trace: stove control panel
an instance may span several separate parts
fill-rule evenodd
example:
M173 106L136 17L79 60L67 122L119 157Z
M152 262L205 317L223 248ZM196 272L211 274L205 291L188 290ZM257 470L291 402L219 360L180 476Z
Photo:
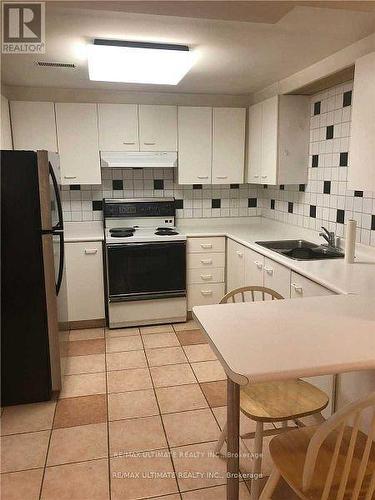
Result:
M162 199L158 198L151 198L149 199L103 199L103 210L104 218L125 218L129 217L133 218L138 217L172 217L167 221L172 223L172 220L175 216L175 198L166 198Z

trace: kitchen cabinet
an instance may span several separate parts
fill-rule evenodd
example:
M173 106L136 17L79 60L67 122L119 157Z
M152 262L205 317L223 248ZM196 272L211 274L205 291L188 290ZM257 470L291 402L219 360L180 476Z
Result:
M14 150L45 150L54 152L58 152L54 103L50 102L12 101L11 100L10 105L14 146Z
M9 150L13 149L12 137L10 120L9 105L8 99L1 95L1 119L0 142L0 149L5 150Z
M309 100L308 96L286 95L276 96L249 107L248 148L247 171L247 182L251 183L272 185L281 184L297 184L306 183L307 179L309 136Z
M65 244L66 266L67 297L68 299L68 322L100 319L105 318L104 300L103 259L101 242L69 242Z
M97 105L90 103L56 103L55 107L61 171L61 178L62 184L101 184L101 175L99 153L97 109Z
M188 107L178 106L178 113L178 180L179 184L211 184L212 150L212 108L208 107Z
M134 104L98 104L99 149L102 151L139 151L138 116L138 105Z
M286 298L290 298L290 276L291 274L290 269L268 258L265 258L264 263L263 281L263 285L267 288L269 288L279 293L282 297Z
M245 254L247 249L242 245L228 238L227 245L227 292L245 286Z
M375 144L374 140L375 134L375 51L356 60L355 67L352 110L350 149L350 153L348 173L348 188L355 190L375 191Z
M244 280L244 284L248 285L259 286L263 286L263 280L264 256L248 248L245 248L245 257Z
M243 183L244 178L245 132L246 110L243 108L213 108L213 139L212 162L212 184L220 184Z
M140 151L177 151L177 107L164 105L139 105L139 124L140 146Z

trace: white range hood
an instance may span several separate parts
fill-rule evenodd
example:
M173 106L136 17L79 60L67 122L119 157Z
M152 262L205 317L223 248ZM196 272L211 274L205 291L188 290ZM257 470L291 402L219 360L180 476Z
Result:
M104 168L172 168L177 166L177 152L100 152L101 160L101 166Z

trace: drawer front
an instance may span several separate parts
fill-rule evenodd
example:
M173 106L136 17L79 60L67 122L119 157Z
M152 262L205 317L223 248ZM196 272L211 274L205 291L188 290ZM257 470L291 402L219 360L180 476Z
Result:
M334 295L334 292L313 281L294 272L291 272L291 298L299 298L317 296Z
M187 284L211 283L224 283L224 268L214 268L209 270L197 269L189 269L187 275Z
M204 285L200 284L192 284L188 286L188 310L191 310L193 306L203 305L218 304L224 295L225 293L225 287L224 283L219 283L215 284L213 283Z
M221 252L225 252L225 237L213 237L211 238L188 238L187 245L187 253L200 253Z
M224 268L225 266L225 253L193 253L187 255L187 269L201 269Z

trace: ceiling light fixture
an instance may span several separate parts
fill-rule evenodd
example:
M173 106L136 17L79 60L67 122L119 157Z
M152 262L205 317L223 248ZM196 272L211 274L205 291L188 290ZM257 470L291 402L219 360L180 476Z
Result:
M88 64L90 80L99 81L172 85L177 85L190 69L194 63L194 55L186 45L181 45L113 40L95 39L93 44L88 46Z

